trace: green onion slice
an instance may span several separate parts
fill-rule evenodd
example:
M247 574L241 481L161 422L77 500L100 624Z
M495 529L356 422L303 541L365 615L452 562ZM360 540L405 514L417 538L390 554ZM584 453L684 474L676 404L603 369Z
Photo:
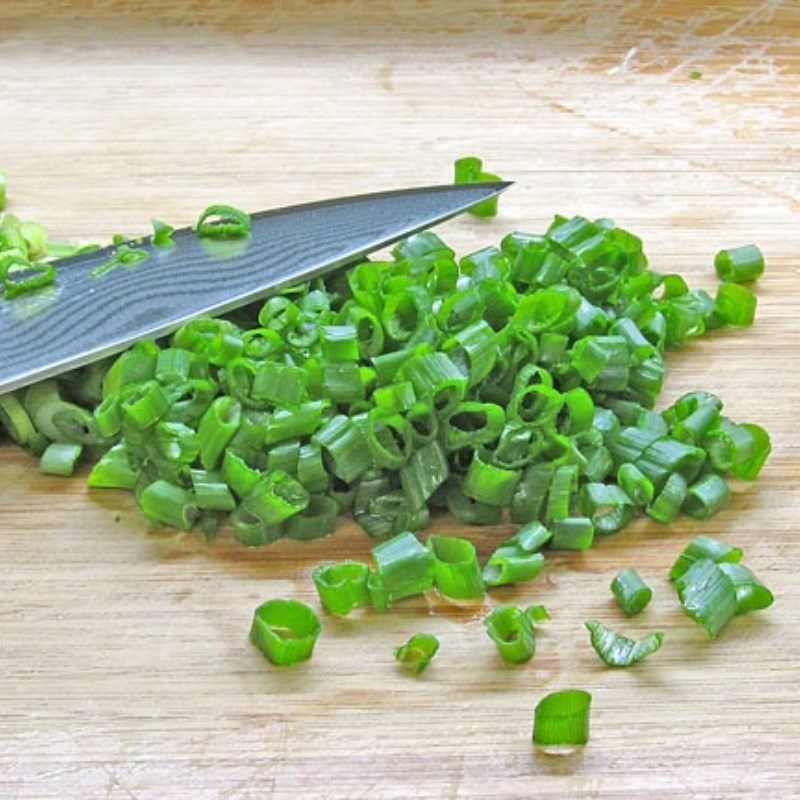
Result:
M395 658L403 668L415 676L420 674L428 665L436 654L439 648L439 641L435 636L425 633L413 635L406 643L395 650Z
M548 751L554 748L572 748L585 745L589 738L591 694L583 690L570 689L552 693L544 697L535 707L533 734L533 744Z
M499 605L483 620L488 635L496 645L499 653L506 662L516 664L523 663L531 659L535 651L535 634L531 619L524 611L513 605Z
M617 633L608 628L598 621L594 620L585 622L585 626L589 630L591 643L600 658L606 665L614 667L628 667L640 661L649 655L657 651L662 645L664 636L663 632L652 632L637 640L632 640Z
M320 620L309 607L298 601L277 599L265 602L255 610L250 634L251 641L273 665L282 666L294 664L310 658L321 630Z

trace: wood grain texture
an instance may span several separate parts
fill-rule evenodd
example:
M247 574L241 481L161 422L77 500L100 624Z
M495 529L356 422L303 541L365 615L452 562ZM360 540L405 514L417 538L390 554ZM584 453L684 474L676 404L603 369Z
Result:
M759 318L753 330L715 335L673 356L665 400L700 386L720 393L731 416L768 425L776 447L759 483L738 490L730 506L707 524L637 524L585 554L557 555L545 577L529 586L494 593L493 601L544 602L553 613L533 662L522 668L503 667L482 631L482 610L460 610L410 601L388 614L327 620L313 662L287 671L272 670L245 640L252 610L263 599L283 595L314 602L308 570L321 559L367 556L370 541L350 524L328 541L247 551L226 542L207 548L191 536L168 537L148 531L127 496L88 492L81 482L38 476L32 461L6 443L0 446L0 796L19 798L459 798L800 797L800 646L799 451L800 348L798 110L800 10L796 2L539 2L477 0L410 2L54 2L7 0L0 7L0 157L9 181L12 212L44 221L58 237L146 233L151 215L186 225L211 201L258 208L448 179L454 156L481 153L489 169L517 182L496 221L456 220L442 230L463 251L497 241L507 229L541 229L555 211L610 216L643 236L655 268L685 272L695 286L713 287L712 256L722 246L754 241L763 246L769 269L759 284ZM700 529L744 547L747 562L776 592L771 611L735 620L713 645L681 612L664 575L678 551ZM594 694L591 744L566 760L536 756L529 745L533 706L546 691L583 686ZM631 633L666 630L665 648L634 670L605 670L591 650L581 622L595 617ZM653 605L633 621L621 621L607 587L617 569L634 565L655 589ZM419 681L397 674L391 649L421 629L441 637L441 654ZM483 556L511 529L503 526L475 534ZM430 529L456 532L460 527L438 518Z

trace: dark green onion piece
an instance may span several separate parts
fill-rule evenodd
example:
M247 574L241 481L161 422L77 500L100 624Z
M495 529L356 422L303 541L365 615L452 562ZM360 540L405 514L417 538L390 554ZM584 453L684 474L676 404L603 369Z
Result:
M199 236L214 239L239 239L248 235L251 227L251 221L249 215L240 210L228 205L217 204L207 207L200 217L196 225L196 230Z
M592 545L594 537L594 529L591 519L584 517L568 517L552 521L551 526L553 534L550 544L553 549L588 550Z
M307 506L291 516L283 524L284 534L286 538L298 541L309 541L332 535L335 531L340 508L338 501L332 497L325 495L311 495Z
M402 667L415 676L420 674L428 665L435 655L439 648L439 642L437 638L430 634L423 633L412 636L407 643L395 649L395 657Z
M637 640L633 640L623 636L611 630L598 621L594 620L585 622L585 626L589 630L591 643L600 658L606 665L614 667L628 667L640 661L649 655L659 650L662 645L664 637L663 632L652 632Z
M735 584L720 565L708 559L696 560L686 572L676 579L676 588L682 605L689 616L702 626L711 638L715 638L722 629L737 612L737 598Z
M139 497L139 504L144 514L153 522L162 523L183 530L190 530L199 518L199 513L195 498L187 491L180 487L165 480L159 479L146 487Z
M271 527L279 524L308 507L310 500L309 494L300 483L285 472L275 470L261 477L250 492L243 498L241 508L265 525Z
M469 540L450 536L430 535L426 543L434 558L435 582L440 593L447 597L460 600L467 600L483 597L484 585L475 547Z
M117 444L105 453L94 465L87 479L88 486L94 488L107 488L133 490L137 483L139 476L138 470L134 468L130 462L125 445Z
M42 455L39 464L39 470L44 473L63 476L71 476L84 447L80 444L58 443L51 443Z
M383 610L390 604L407 597L425 592L432 587L435 573L434 557L430 550L423 546L411 532L404 532L372 549L372 554L376 564L375 574L369 584L370 596L373 603L378 610Z
M628 524L634 514L634 506L629 496L618 486L612 484L588 483L582 488L581 503L583 513L590 517L596 533L603 535L615 533Z
M694 563L700 560L709 560L716 563L736 563L740 562L743 554L742 550L708 536L702 535L692 540L686 547L670 569L669 579L674 581L686 573Z
M463 484L463 490L466 495L486 505L505 506L510 504L515 490L520 478L520 472L516 470L510 470L498 467L483 460L480 452L476 452L473 458Z
M725 480L716 474L709 474L690 486L683 504L683 512L696 519L704 520L718 512L731 499L731 491Z
M530 606L525 609L525 613L534 625L539 622L551 620L551 617L545 606L536 604Z
M627 616L632 616L638 614L649 604L653 594L652 590L645 584L635 569L627 569L618 573L611 583L611 590L617 603Z
M501 656L506 662L516 664L523 663L531 659L535 651L535 635L533 625L530 618L518 607L511 605L499 605L483 620L488 635L496 645Z
M330 613L342 616L350 614L353 609L360 606L368 605L370 600L367 584L369 576L369 569L367 565L361 562L353 561L345 561L337 563L318 565L312 572L312 578L320 599L323 608Z
M686 497L688 487L685 479L679 473L673 473L667 480L662 490L646 508L647 515L662 523L667 523L676 519L679 514Z
M754 321L757 303L757 298L748 288L734 283L724 283L717 289L716 300L716 305L725 322L734 326L750 326Z
M411 507L416 508L422 507L435 491L442 485L449 475L449 469L446 456L438 442L433 441L414 452L407 464L400 468L399 474L401 485Z
M738 615L767 608L772 605L774 598L771 591L748 569L741 564L728 562L721 562L718 567L724 572L734 585L736 596L736 614Z
M534 715L533 744L545 750L583 746L589 741L591 694L583 690L564 690L547 695L537 704Z
M285 666L300 662L310 658L321 630L320 620L308 606L297 601L289 600L272 600L260 605L255 611L249 639L266 657L274 666Z
M152 238L152 244L157 247L168 247L174 245L174 241L172 235L174 231L174 227L158 219L153 219L152 224L154 231Z
M722 250L718 252L715 258L715 269L721 281L739 283L754 280L762 275L764 271L764 258L759 248L755 245L745 245L740 247Z
M191 469L190 475L197 506L203 510L224 511L230 511L235 508L236 502L228 486L218 473L210 472L203 470Z
M200 457L203 467L208 470L213 469L219 461L224 451L241 424L241 405L233 398L224 396L216 399L205 413L200 421L198 431L198 440L200 448Z
M623 463L619 468L617 474L617 480L620 486L623 490L637 506L644 506L650 503L654 496L654 486L648 477L632 463Z
M312 437L312 443L319 445L326 453L329 458L333 473L341 479L350 483L364 473L372 464L372 459L369 448L362 433L349 418L343 415L338 415L328 420Z

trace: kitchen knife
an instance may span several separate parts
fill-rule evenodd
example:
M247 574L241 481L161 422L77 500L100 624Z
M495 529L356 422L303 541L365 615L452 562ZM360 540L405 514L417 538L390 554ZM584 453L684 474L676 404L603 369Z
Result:
M56 285L7 301L0 300L0 394L119 352L137 340L165 335L194 317L221 314L290 285L316 277L411 234L445 220L501 192L511 184L500 182L428 187L355 196L261 212L252 216L252 231L246 239L230 241L203 239L190 227L174 232L175 247L154 247L149 237L135 246L149 255L136 268L120 266L94 278L89 274L112 257L114 246L60 260Z

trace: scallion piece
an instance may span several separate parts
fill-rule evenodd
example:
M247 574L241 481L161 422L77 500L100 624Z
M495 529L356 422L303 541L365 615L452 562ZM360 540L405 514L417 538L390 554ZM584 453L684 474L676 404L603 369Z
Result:
M552 521L551 525L553 536L550 544L553 549L580 550L578 551L588 550L592 545L594 538L594 527L590 518L584 517L568 517Z
M664 636L662 632L649 633L636 641L623 636L611 630L598 621L594 620L585 622L585 626L589 630L591 643L600 658L606 665L614 667L628 667L640 661L649 655L659 650L662 645Z
M506 662L514 664L524 663L533 657L535 650L535 634L531 619L525 612L513 605L499 605L483 620L488 635L496 645L499 653Z
M436 654L439 648L439 641L435 636L425 633L413 635L407 643L395 649L395 657L402 667L415 676L420 674L428 665Z
M716 305L724 321L729 325L746 327L753 324L757 303L757 298L748 288L735 283L724 283L717 289L716 300Z
M434 558L435 583L440 593L446 597L459 600L469 600L483 597L484 584L474 545L465 539L449 536L433 535L428 538L426 543Z
M627 569L618 573L611 583L611 590L617 603L626 615L631 616L638 614L648 605L652 597L653 592L644 582L635 569Z
M764 273L764 259L760 249L755 245L746 245L738 247L722 250L717 253L714 263L717 274L722 281L737 283L755 280Z
M376 565L375 572L369 583L370 596L375 607L381 610L400 599L425 592L433 585L435 573L434 557L432 552L421 544L411 532L404 532L372 549L372 554Z
M708 536L702 535L692 540L687 546L675 562L669 572L669 579L673 581L685 574L698 560L709 560L715 563L739 563L743 555L742 550Z
M551 620L551 617L545 606L536 604L530 606L525 609L525 613L534 625L539 622Z
M250 635L250 640L274 666L284 666L310 659L321 630L320 620L308 606L297 601L289 600L271 600L261 605L255 610Z
M367 584L369 576L369 569L367 565L361 562L353 561L346 561L337 563L318 565L312 572L312 578L323 607L328 612L336 615L345 616L351 613L354 608L370 604L370 599Z
M748 569L741 564L729 562L719 562L719 567L732 583L734 587L736 596L736 614L738 615L767 608L772 605L774 598L772 592Z
M714 638L737 612L737 597L734 583L725 571L721 569L720 565L708 559L701 559L694 562L688 570L676 579L676 587L681 602L687 614L705 629L710 638Z
M537 522L531 522L522 527L514 536L492 553L483 569L483 578L486 586L495 587L530 581L537 577L545 567L545 557L538 551L552 539L552 533Z
M630 498L623 489L612 484L589 483L583 486L581 498L582 510L591 520L596 533L606 535L616 532L628 524L634 513L634 505Z
M239 239L248 235L251 227L250 217L244 212L229 205L217 204L205 208L196 225L196 230L199 236L214 239Z
M634 503L637 506L646 506L651 502L654 496L654 486L648 477L632 463L624 463L620 465L617 474L617 481L622 489Z
M533 732L533 744L548 752L564 752L564 747L569 749L585 745L589 739L591 696L587 691L570 689L556 692L544 697L535 708Z
M166 524L181 530L190 530L199 518L199 510L195 499L189 492L178 486L160 478L146 487L139 497L139 504L144 514L153 522Z
M690 516L696 519L704 520L718 512L731 499L731 491L725 480L716 474L709 474L704 477L688 488L682 509Z
M688 486L685 479L679 473L673 473L667 480L662 490L646 508L647 514L659 522L667 523L676 519L685 500Z
M71 476L83 450L83 446L79 444L61 443L51 443L42 455L39 464L39 470L44 473L63 476Z
M158 219L153 219L152 224L154 232L152 238L152 244L157 247L169 247L175 245L172 235L174 231L174 227Z

